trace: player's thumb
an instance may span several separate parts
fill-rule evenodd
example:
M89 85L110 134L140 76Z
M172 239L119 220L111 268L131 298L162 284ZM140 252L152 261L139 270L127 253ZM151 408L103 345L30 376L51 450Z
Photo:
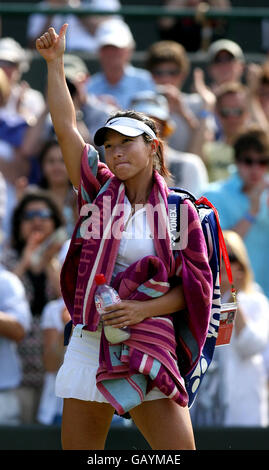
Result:
M62 25L60 29L59 34L59 35L62 40L65 36L68 26L68 24L66 23Z

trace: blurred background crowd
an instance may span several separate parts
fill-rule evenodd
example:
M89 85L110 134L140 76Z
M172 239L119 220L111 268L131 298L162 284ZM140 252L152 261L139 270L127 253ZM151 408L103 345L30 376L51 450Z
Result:
M238 20L232 30L227 19L206 19L204 12L211 8L226 11L235 6L246 6L247 2L228 0L176 0L150 1L149 8L160 4L172 10L189 8L196 12L194 16L149 18L149 28L142 19L134 21L117 13L127 2L116 0L48 0L32 3L43 8L73 7L73 14L49 14L35 13L20 17L2 17L0 40L0 208L1 230L0 299L0 424L13 425L39 423L46 425L61 423L62 402L54 395L54 380L64 354L63 330L70 317L62 300L60 286L60 272L77 216L76 194L70 183L49 114L46 96L46 75L44 65L35 50L35 39L52 25L58 30L64 22L68 23L65 69L68 86L76 109L79 128L87 142L92 143L94 133L116 109L133 109L144 112L155 119L165 146L165 157L173 179L168 184L186 189L197 197L204 195L217 207L224 232L238 296L238 308L230 346L218 347L191 412L194 426L268 426L269 342L269 114L269 20L264 19L252 27L260 33L256 41L250 27L244 38L245 26ZM223 269L221 290L224 302L231 302L228 278ZM92 7L98 14L75 16L76 7ZM100 159L104 160L103 149L99 147ZM249 53L256 54L259 60L252 60ZM114 14L99 14L102 9ZM124 420L115 418L115 422L125 424Z

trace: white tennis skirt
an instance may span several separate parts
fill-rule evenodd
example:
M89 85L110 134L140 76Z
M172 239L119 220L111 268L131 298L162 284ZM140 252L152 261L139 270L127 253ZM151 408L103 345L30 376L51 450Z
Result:
M92 332L84 330L78 325L74 329L64 357L64 361L57 374L55 388L56 396L63 398L73 398L88 401L94 401L98 402L109 403L96 386L96 374L99 367L99 354L101 331ZM169 398L156 387L146 395L144 400L147 401L164 398Z

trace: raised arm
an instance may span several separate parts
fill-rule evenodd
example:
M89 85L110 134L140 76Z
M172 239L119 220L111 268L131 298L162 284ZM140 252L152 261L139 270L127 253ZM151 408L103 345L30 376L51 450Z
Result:
M47 63L48 77L48 104L54 127L61 149L70 180L75 187L79 187L80 177L80 168L81 158L85 143L77 128L75 108L66 83L64 67L65 36L68 25L64 24L61 28L58 35L52 27L40 37L36 41L36 48Z

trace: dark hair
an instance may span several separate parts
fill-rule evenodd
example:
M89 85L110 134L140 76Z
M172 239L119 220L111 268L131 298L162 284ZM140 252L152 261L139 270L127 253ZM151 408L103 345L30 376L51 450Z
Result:
M265 154L269 155L269 139L267 133L263 129L256 125L249 126L245 131L239 134L236 138L234 142L234 151L235 161L239 160L242 154L250 150L254 150L258 153Z
M170 40L164 40L153 43L149 48L146 55L145 67L152 72L154 68L160 64L167 62L171 62L175 63L180 70L182 72L186 75L188 74L190 66L188 57L185 48L180 44L174 41Z
M143 113L137 111L131 110L125 111L118 111L113 114L107 121L108 122L116 117L126 117L136 119L141 121L148 125L154 132L159 141L159 145L156 154L156 159L154 163L154 167L164 178L168 178L171 176L169 171L165 164L164 151L164 145L159 135L157 127L154 120ZM143 136L145 142L148 143L152 140L145 132L142 136Z
M41 150L38 157L40 168L41 175L40 176L40 180L38 184L39 187L44 189L48 189L49 188L49 184L47 179L43 171L43 164L46 156L49 150L55 146L60 148L60 145L55 135L48 140L46 141ZM70 186L72 186L70 180L69 182Z
M52 212L52 218L54 223L55 229L59 228L63 224L63 220L60 212L56 204L49 195L45 191L39 190L33 190L30 192L28 192L24 195L15 208L12 215L11 226L11 246L20 254L25 245L25 240L22 239L20 232L23 214L26 207L29 203L38 201L44 202Z
M43 173L43 168L42 168L46 154L51 148L55 146L59 147L59 143L56 138L57 137L52 137L52 138L46 141L41 150L38 158L41 172L41 178L39 182L39 187L46 189L48 188L48 183L47 179Z

